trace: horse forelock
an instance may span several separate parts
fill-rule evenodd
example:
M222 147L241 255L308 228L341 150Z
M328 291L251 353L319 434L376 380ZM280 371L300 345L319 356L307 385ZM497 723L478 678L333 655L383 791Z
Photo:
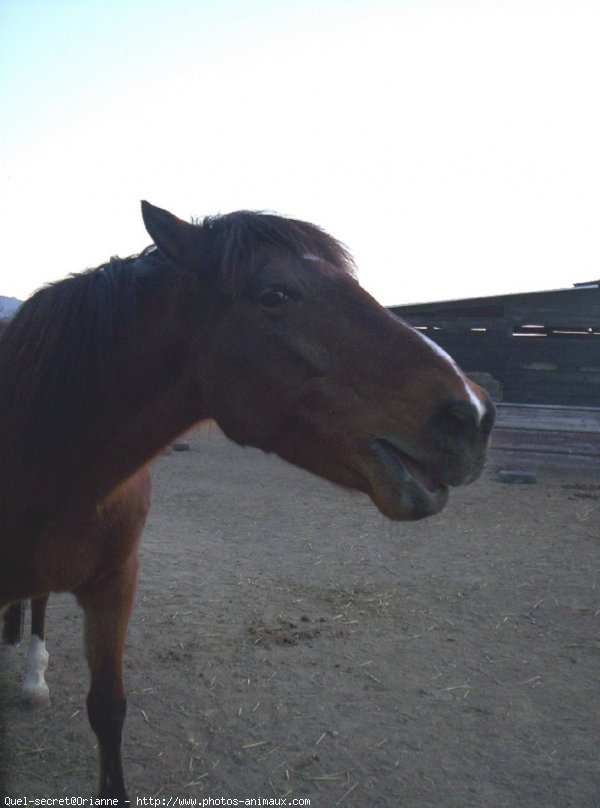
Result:
M198 225L206 235L205 242L214 269L219 275L223 289L233 295L239 294L248 276L253 274L267 250L273 248L288 252L299 258L309 254L351 275L355 274L354 262L346 246L314 224L269 213L246 211L238 211L233 213L204 218Z

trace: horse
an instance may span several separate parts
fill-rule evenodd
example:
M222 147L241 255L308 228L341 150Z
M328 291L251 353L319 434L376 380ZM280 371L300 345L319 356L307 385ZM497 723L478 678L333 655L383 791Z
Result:
M447 502L450 488L475 481L482 473L495 411L486 393L467 378L445 351L375 301L359 284L348 248L315 225L270 213L240 211L187 222L144 201L141 215L153 244L135 256L111 261L42 288L21 306L0 338L0 608L31 598L42 607L50 592L73 592L84 613L85 652L90 674L86 713L99 745L99 796L126 801L121 745L126 703L122 672L124 640L136 589L139 542L151 502L150 463L174 439L194 425L211 418L234 443L257 447L337 484L366 494L383 514L394 520L417 520L439 512Z

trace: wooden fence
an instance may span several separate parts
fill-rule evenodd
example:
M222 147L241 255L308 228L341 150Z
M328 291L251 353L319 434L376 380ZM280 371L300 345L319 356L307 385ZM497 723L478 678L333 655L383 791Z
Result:
M497 409L497 418L492 440L492 463L497 467L567 467L593 471L596 479L600 482L600 409L575 407L507 404L498 404Z
M600 407L600 287L592 285L563 290L396 307L390 309L428 335L456 359L466 372L484 372L490 374L500 385L502 400L513 403Z

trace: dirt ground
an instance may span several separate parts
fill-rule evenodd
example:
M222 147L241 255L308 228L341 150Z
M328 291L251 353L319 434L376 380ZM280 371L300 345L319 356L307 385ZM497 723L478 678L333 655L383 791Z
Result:
M139 592L127 643L126 672L129 708L124 737L124 759L130 797L197 797L309 799L311 807L439 808L589 808L600 805L600 479L589 471L540 470L535 486L496 483L494 460L478 484L455 491L447 508L437 517L415 524L387 522L363 497L346 493L257 451L234 447L213 427L192 438L190 451L160 457L154 473L154 504L143 545ZM48 614L51 708L32 712L18 701L25 648L1 648L5 792L14 797L93 796L97 778L95 742L84 713L87 678L81 647L81 616L71 595L53 596Z

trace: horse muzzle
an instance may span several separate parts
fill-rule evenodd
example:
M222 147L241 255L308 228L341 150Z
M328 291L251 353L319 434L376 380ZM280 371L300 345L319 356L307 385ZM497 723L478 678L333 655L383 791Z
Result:
M435 412L425 425L423 446L417 451L407 450L402 441L391 435L376 437L370 442L371 456L375 462L369 462L368 491L375 504L388 517L399 520L416 520L438 513L448 501L449 487L472 483L481 475L485 464L486 452L494 419L494 406L487 400L484 417L475 413L473 407L462 401L447 404Z
M399 520L418 520L438 513L447 504L449 493L448 486L433 473L430 469L419 463L402 450L393 442L385 438L375 438L370 445L376 463L371 465L368 477L368 493L375 504L382 513L392 519Z

